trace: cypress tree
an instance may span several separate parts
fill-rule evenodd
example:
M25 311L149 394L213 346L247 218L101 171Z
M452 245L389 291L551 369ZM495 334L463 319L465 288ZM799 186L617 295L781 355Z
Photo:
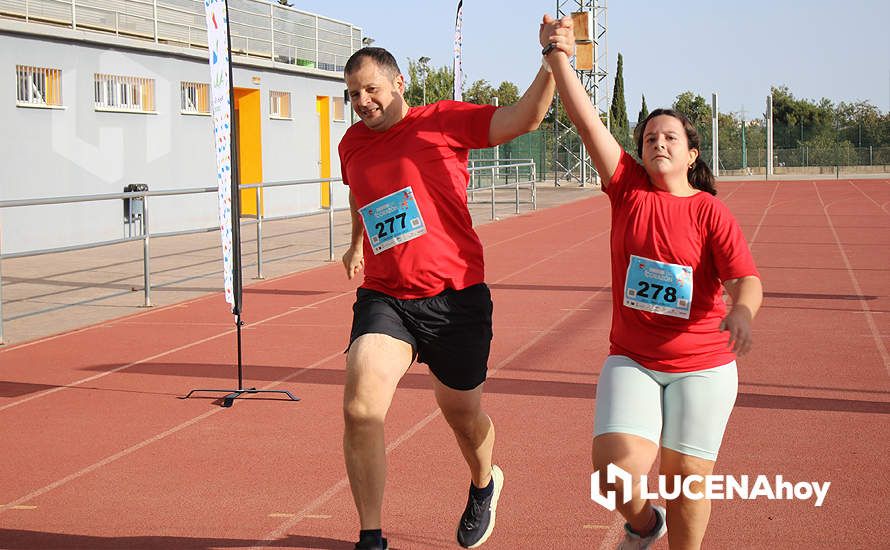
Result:
M624 93L623 70L623 58L622 54L618 53L617 67L613 93L612 103L610 108L611 128L612 133L623 147L627 144L629 136L629 124Z
M649 115L649 111L646 102L644 93L642 96L642 104L641 109L638 115L637 125L641 124Z

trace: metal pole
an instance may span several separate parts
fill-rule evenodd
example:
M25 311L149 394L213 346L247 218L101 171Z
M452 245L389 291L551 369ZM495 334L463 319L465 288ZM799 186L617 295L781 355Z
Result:
M491 185L491 220L495 220L495 180L492 174ZM493 166L492 169L493 171Z
M4 345L3 332L3 324L2 301L2 260L0 260L0 345ZM2 255L2 223L0 223L0 255Z
M329 237L329 261L334 261L334 217L333 194L333 187L332 182L328 182L328 191L329 205L328 209Z
M500 146L496 145L494 148L494 163L497 167L500 163ZM493 96L491 101L493 106L498 107L499 105L499 99L497 96ZM496 167L495 176L496 178L498 174L498 169Z
M532 209L536 211L536 181L537 179L536 164L532 163L532 174L531 191L531 195Z
M516 169L515 194L515 214L519 214L520 210L519 205L519 167L517 164Z
M260 207L260 187L256 187L255 190L256 194L257 216L256 230L257 262L257 279L264 279L263 270L263 237L262 228L263 220L263 213Z
M274 3L270 3L270 42L271 56L270 58L273 63L275 62L275 36L274 13Z
M719 141L718 98L718 94L714 93L712 95L712 172L715 177L719 177Z
M149 212L147 196L143 196L143 249L144 279L144 307L152 307L151 298L150 265L150 230L148 212Z
M76 0L71 0L71 4L72 26L72 30L76 30L77 27L76 22Z
M475 202L475 196L476 186L478 182L478 178L476 176L476 170L474 169L470 174L470 196L471 202ZM475 163L474 163L473 168L475 168ZM471 161L469 162L475 162Z
M560 104L558 91L554 93L554 121L553 126L554 130L553 147L553 156L551 164L554 176L554 187L559 187L560 185L558 178L562 167L559 163L559 147L560 149L559 136L560 131L559 126L559 108Z
M766 161L766 174L767 178L773 175L773 123L772 100L771 94L767 96L766 105L766 124L767 134L766 138L767 142Z
M153 0L153 24L154 40L157 44L159 42L158 31L158 17L157 4L157 0Z
M578 152L579 162L579 186L584 186L585 182L586 175L584 159L584 149L583 140L579 140L579 148Z

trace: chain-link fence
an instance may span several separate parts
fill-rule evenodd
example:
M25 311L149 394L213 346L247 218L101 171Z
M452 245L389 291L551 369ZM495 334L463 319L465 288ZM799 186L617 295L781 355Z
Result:
M774 129L773 166L776 173L820 173L840 171L849 173L890 172L890 146L874 139L874 132L864 127L836 127L828 123L821 127L805 126L792 126L776 123ZM551 123L545 121L539 129L500 146L496 156L502 160L515 159L533 159L537 167L538 181L577 180L580 176L581 143L576 133L568 132L561 136L562 147L557 151L554 145L557 139ZM766 132L763 121L748 121L744 124L730 115L721 114L719 130L719 166L721 175L763 174L767 163L766 148ZM710 124L696 124L701 140L701 156L708 165L712 166L712 128ZM471 150L470 160L492 160L496 158L495 148ZM636 156L634 143L629 140L626 146L629 153Z
M502 161L510 159L532 159L536 164L538 182L551 182L580 181L582 176L580 159L582 154L581 141L574 129L562 129L560 139L561 146L558 150L555 146L557 138L552 122L543 122L538 129L499 146L497 150L493 148L472 150L469 159L474 161L499 159Z
M530 159L534 161L536 168L538 181L546 181L552 172L553 142L552 130L548 130L543 124L538 130L520 136L511 141L494 148L471 150L469 158L480 166L488 164L480 161L493 161L497 158L502 162L514 159Z
M470 159L475 160L491 160L498 158L502 160L511 159L533 159L538 167L545 166L548 159L552 157L552 150L548 150L548 142L543 128L520 136L511 141L501 145L497 148L471 150Z
M773 132L773 166L776 173L819 173L833 171L842 171L850 173L890 172L890 146L876 129L863 124L842 126L838 120L829 119L820 124L790 124L774 121ZM720 117L718 146L720 174L764 173L767 165L766 144L767 134L764 122L760 120L743 122L735 117L721 113ZM713 142L711 124L697 124L697 129L702 139L701 156L711 167Z

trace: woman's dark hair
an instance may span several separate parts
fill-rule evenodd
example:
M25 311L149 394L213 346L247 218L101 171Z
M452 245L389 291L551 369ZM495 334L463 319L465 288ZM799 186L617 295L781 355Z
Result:
M701 139L695 127L684 114L672 109L657 109L649 113L644 121L636 126L634 133L638 156L642 159L643 143L643 138L648 122L655 117L663 115L674 117L682 123L687 137L689 148L698 150L698 154L694 163L688 170L687 177L691 185L695 188L713 195L717 194L713 173L707 164L701 158Z
M379 68L388 73L394 78L401 73L396 60L393 55L384 48L374 47L363 47L352 54L346 63L344 69L344 74L348 75L359 69L363 63L365 58L369 59L375 63Z

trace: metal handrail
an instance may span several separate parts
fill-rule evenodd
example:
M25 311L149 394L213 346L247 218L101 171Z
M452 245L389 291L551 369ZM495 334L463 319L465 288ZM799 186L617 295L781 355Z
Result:
M511 188L515 190L515 214L519 213L520 204L532 204L532 210L536 210L536 183L537 179L536 164L532 159L516 159L506 163L493 159L477 159L469 161L472 165L468 168L470 175L470 199L476 203L475 196L476 191L490 190L491 220L495 219L495 210L497 202L495 196L496 189L504 189ZM475 176L477 172L491 172L491 185L484 187L473 185L479 181ZM520 200L520 187L528 186L530 190L530 200L526 202ZM520 171L521 167L529 167L528 180L524 184L520 182ZM501 185L495 185L495 181L499 176L500 171L505 174L505 183ZM497 162L490 166L475 166L475 162ZM514 170L515 178L513 184L509 183L510 169Z
M69 26L73 30L85 29L159 43L181 44L189 48L207 49L207 31L203 24L204 6L200 0L187 0L191 6L155 0L125 0L113 6L86 0L5 0L0 3L0 15L22 19L29 23ZM311 41L311 48L303 48L311 53L315 68L326 71L339 72L351 53L361 47L362 30L350 23L290 7L258 0L241 0L239 5L230 5L233 51L237 49L234 43L244 41L246 51L237 53L295 65L299 65L297 58L288 60L276 59L276 46L292 46L275 40L277 25L309 28L305 34L287 33L294 37ZM251 50L251 43L264 44Z
M23 199L0 201L0 209L7 208L93 202L110 200L133 199L142 199L142 223L144 230L142 235L112 240L8 254L2 254L2 234L0 234L0 260L41 255L52 253L80 250L141 240L143 244L144 307L151 307L150 250L150 241L152 237L178 236L200 232L219 231L219 226L152 234L149 223L149 204L148 197L173 196L219 192L217 187L203 187L172 190L144 191L28 199ZM256 189L259 205L259 194L261 188L340 182L343 178L336 177L249 184L241 185L240 189ZM349 207L339 209L329 208L311 212L304 212L294 215L266 218L267 221L313 215L329 210L330 257L333 258L333 210L343 210ZM257 252L258 256L258 274L262 275L262 254L261 227L263 216L259 216L254 220L241 221L242 224L256 223L258 232ZM2 282L2 270L0 270L0 345L3 345ZM333 207L333 186L329 186L329 204Z
M151 307L151 274L150 263L151 255L150 244L151 238L188 235L201 232L220 231L217 226L158 233L151 233L149 222L149 197L188 195L219 192L217 186L171 190L143 191L0 201L0 209L10 208L93 202L110 200L133 199L142 200L142 216L143 234L119 239L7 254L2 254L2 227L0 227L0 260L87 249L141 240L143 244L144 307ZM536 210L536 167L534 161L523 159L517 161L482 167L472 166L468 168L471 178L469 190L474 196L476 191L491 190L491 219L495 219L495 189L515 189L515 200L502 202L515 202L515 212L519 213L520 204L530 204ZM348 206L334 208L334 185L328 185L328 207L316 210L271 217L259 215L254 219L248 218L239 222L244 225L255 224L257 239L257 278L263 278L263 222L273 221L317 215L328 212L329 260L334 261L334 212L348 210ZM280 187L342 182L340 177L243 184L240 190L255 189L258 206L262 189ZM514 181L495 186L495 178L491 179L491 185L486 187L473 187L475 175L480 172L503 172L508 178L511 170L515 176ZM2 270L0 270L0 345L4 344L3 329ZM530 188L530 201L520 201L520 188ZM520 168L528 167L528 181L520 181Z

